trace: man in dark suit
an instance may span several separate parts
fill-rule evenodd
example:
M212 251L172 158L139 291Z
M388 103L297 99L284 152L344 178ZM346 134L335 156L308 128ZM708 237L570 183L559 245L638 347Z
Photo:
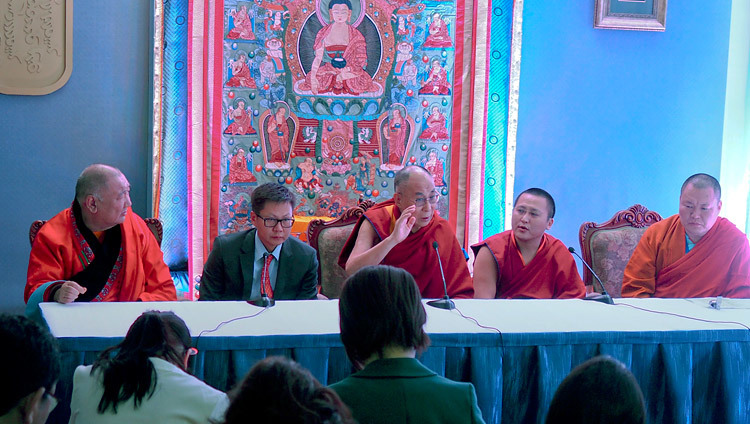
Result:
M247 231L219 236L215 239L213 248L205 264L200 286L200 300L247 300L260 298L262 285L266 295L277 300L316 299L318 279L318 262L315 249L289 235L294 222L293 209L295 201L293 194L284 186L274 183L267 183L256 188L251 195L252 211L250 216L255 228Z

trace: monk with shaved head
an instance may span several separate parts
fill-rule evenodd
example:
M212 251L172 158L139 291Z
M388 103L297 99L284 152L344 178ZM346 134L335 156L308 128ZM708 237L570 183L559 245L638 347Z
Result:
M130 185L127 179L119 169L104 164L95 164L86 168L77 179L74 199L71 206L56 215L41 227L32 245L24 294L26 303L38 303L44 301L67 303L78 301L139 301L176 300L176 291L168 268L164 262L161 250L153 234L144 221L131 210Z
M649 227L639 242L624 272L622 295L626 297L662 297L683 298L720 296L742 298L750 298L750 248L747 237L728 220L718 216L721 209L721 188L718 181L712 176L701 173L689 177L682 186L678 213Z
M395 192L393 198L373 206L360 218L341 252L339 263L350 275L365 266L383 264L405 269L414 276L423 298L439 298L444 296L443 284L438 260L440 256L449 297L473 298L473 287L463 252L449 223L437 214L436 207L440 197L435 189L433 176L424 168L413 165L404 168L396 173L394 180Z

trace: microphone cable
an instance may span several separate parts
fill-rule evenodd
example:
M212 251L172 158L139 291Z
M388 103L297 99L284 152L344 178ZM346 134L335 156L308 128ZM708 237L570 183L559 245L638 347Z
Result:
M740 322L734 321L721 321L704 319L675 313L653 310L632 305L625 303L617 303L616 306L626 306L635 309L656 314L672 316L692 320L701 322L719 324L727 324L738 325L750 331L750 326Z
M500 337L500 346L503 351L504 349L504 342L503 335L502 331L495 327L483 325L475 318L464 314L458 307L455 307L454 310L457 311L460 316L465 319L472 322L479 327L485 329L492 330L498 333Z
M212 329L208 330L202 330L196 338L195 344L195 348L200 351L199 346L199 340L202 335L212 333L217 331L225 325L233 322L256 317L264 312L270 308L268 307L263 307L262 309L254 314L236 317L225 321L220 322L217 326Z

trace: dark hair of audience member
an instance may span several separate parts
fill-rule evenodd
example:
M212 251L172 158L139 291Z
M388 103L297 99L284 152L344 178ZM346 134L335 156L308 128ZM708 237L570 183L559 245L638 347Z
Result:
M173 312L147 311L137 318L128 331L124 340L119 344L100 353L92 368L92 373L100 368L103 375L104 392L98 406L98 413L105 413L110 406L115 414L118 404L133 399L135 409L139 406L145 397L151 395L156 388L157 380L156 371L149 357L161 358L184 370L184 357L191 344L190 333L184 321Z
M641 424L646 422L646 415L644 399L640 388L632 373L620 362L609 356L597 356L576 367L562 382L555 393L546 418L546 424L569 423L598 423Z
M48 331L24 316L3 314L0 317L0 338L4 346L0 350L0 380L4 384L3 394L0 398L0 416L5 415L18 405L22 399L41 388L45 389L46 393L52 393L60 374L60 355L57 341Z
M229 393L231 402L226 412L224 424L234 424L251 422L290 424L349 424L354 422L348 409L333 390L321 385L308 370L286 357L273 356L264 359L255 364L238 386Z
M361 368L367 359L375 355L380 358L387 347L413 348L418 352L425 350L431 341L423 329L426 319L426 313L421 301L420 292L412 275L403 269L382 265L364 267L348 278L343 288L339 302L341 339L350 360L356 366Z
M260 214L264 208L266 202L279 203L283 203L288 202L294 210L296 199L289 189L282 185L277 183L265 183L254 189L251 196L251 205L252 211L256 214Z

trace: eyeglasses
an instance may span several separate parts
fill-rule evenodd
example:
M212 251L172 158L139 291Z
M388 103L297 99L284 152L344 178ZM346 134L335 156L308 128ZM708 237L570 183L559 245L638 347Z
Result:
M430 196L426 197L419 197L414 200L414 204L418 207L423 207L427 203L434 205L439 201L440 197L440 195L435 192L433 192Z
M295 222L294 218L277 219L275 218L264 218L259 215L256 216L263 220L265 227L271 228L275 227L279 222L283 228L291 228Z

